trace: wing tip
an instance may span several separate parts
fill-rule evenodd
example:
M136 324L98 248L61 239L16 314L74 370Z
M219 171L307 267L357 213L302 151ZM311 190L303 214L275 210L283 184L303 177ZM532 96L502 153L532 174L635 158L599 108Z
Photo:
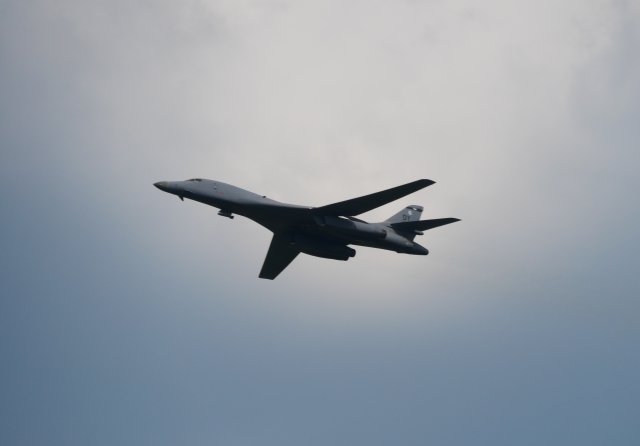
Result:
M428 179L420 179L416 181L415 182L415 183L422 186L422 187L426 187L432 185L436 183L435 181Z
M279 275L281 271L279 271L274 274L274 272L272 271L268 271L263 267L258 276L258 277L262 279L273 280Z

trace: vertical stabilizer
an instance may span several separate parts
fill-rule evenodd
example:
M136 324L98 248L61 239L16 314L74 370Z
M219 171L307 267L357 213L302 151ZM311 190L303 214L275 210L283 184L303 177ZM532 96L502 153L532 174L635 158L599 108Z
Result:
M414 205L410 205L405 208L391 217L384 222L389 225L399 223L405 223L419 221L423 208L422 206ZM417 234L415 231L407 231L395 230L400 234L410 240L413 240Z
M385 221L385 223L391 224L396 223L410 222L419 220L423 210L423 206L412 205L408 206Z

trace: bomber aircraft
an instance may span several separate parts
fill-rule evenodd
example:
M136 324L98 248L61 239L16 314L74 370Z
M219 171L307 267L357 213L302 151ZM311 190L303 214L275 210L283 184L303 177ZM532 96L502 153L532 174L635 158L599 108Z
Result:
M412 240L417 235L423 235L423 231L459 221L456 217L425 220L419 220L423 207L415 205L408 206L385 221L377 223L369 223L354 217L434 184L432 180L422 179L389 189L360 197L319 207L302 206L282 203L226 183L207 179L196 178L184 181L161 181L154 184L158 189L176 195L182 200L186 198L218 208L218 215L233 219L235 214L249 218L273 232L271 244L258 277L273 280L302 252L312 256L345 261L355 256L356 251L347 245L356 245L383 249L407 254L428 255L428 250Z

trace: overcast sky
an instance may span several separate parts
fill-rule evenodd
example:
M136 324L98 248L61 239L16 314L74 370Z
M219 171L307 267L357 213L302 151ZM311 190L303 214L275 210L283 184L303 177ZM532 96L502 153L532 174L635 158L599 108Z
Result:
M640 151L640 4L637 0L337 1L0 0L0 416L1 445L358 445L637 445L640 441L640 202L638 190ZM349 263L301 256L274 282L257 279L271 236L265 229L243 218L223 219L214 209L161 193L151 183L195 177L221 180L288 203L320 206L426 177L437 184L362 216L380 222L410 203L425 206L423 218L458 217L463 222L430 231L419 241L431 250L425 258L361 248Z

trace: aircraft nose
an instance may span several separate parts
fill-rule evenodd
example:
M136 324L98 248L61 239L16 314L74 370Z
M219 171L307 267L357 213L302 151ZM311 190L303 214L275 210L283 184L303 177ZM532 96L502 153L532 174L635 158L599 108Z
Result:
M166 181L160 181L155 183L154 182L154 186L163 191L168 192L169 183Z

